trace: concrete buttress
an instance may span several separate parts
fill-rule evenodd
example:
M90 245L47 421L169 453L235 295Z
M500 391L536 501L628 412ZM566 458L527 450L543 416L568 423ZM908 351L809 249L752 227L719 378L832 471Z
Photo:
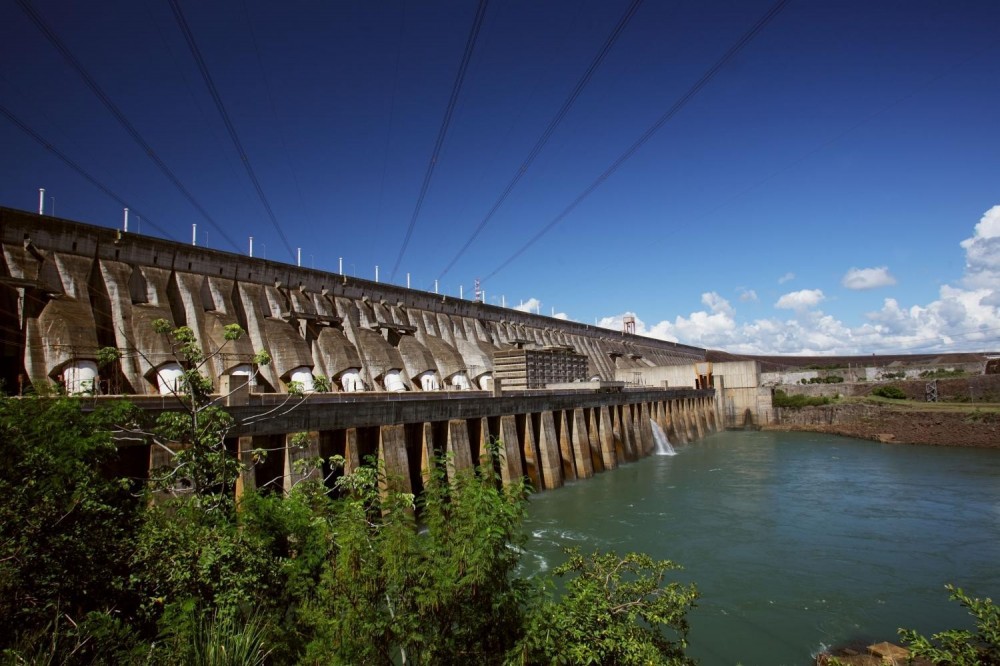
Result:
M553 489L561 487L564 483L562 474L563 470L558 439L556 432L554 417L552 411L543 411L540 416L539 427L539 447L541 454L541 468L546 489Z
M563 478L567 480L577 480L579 472L576 467L574 450L567 417L566 410L559 412L557 427L559 442L559 448L563 469Z
M408 493L413 492L410 479L404 425L384 425L379 428L379 458L384 464L384 479L381 483L383 491L391 490Z
M502 444L503 459L501 461L501 476L504 484L512 483L522 478L524 474L521 462L521 455L516 422L514 415L502 415L500 419L500 437Z
M446 449L448 456L448 473L449 479L453 478L456 472L464 470L471 469L473 465L467 423L462 419L453 419L448 421L448 431Z
M613 429L609 407L604 405L599 408L599 431L601 451L604 468L610 470L617 468L618 464Z
M585 416L582 408L573 409L573 422L571 434L575 464L577 471L578 478L585 479L591 478L594 473L590 443Z

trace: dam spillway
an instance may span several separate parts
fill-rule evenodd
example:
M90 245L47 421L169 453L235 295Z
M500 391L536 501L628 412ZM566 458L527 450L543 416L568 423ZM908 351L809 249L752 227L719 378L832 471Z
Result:
M450 451L459 465L472 464L488 437L504 441L507 463L503 478L528 475L538 488L551 488L649 453L655 446L649 424L652 417L677 441L688 441L718 427L712 389L600 389L623 370L704 361L706 350L452 297L0 207L0 314L0 376L9 394L61 385L68 392L107 400L123 394L147 409L167 409L179 367L168 342L152 329L155 319L190 328L203 350L225 349L205 366L214 391L224 393L236 378L254 375L258 379L250 394L228 402L238 421L294 387L308 392L302 406L285 417L234 433L234 452L242 455L255 438L275 438L308 431L311 443L302 455L336 451L355 463L366 454L377 454L405 479L417 478L420 460L433 452ZM573 355L572 362L553 364L572 373L558 389L509 391L495 384L495 358L515 350ZM295 451L286 450L281 470L270 470L292 483ZM248 334L227 346L225 328L238 323ZM99 350L118 349L119 360L99 368ZM253 367L254 352L268 353L272 363ZM330 393L311 393L322 377Z

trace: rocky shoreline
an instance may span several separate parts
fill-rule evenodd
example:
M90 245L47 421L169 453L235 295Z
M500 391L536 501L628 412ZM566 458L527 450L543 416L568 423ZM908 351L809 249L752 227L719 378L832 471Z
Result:
M983 410L973 406L949 405L947 409L924 407L910 403L844 403L796 409L775 409L776 423L763 426L762 430L820 432L891 443L987 448L1000 448L1000 412Z

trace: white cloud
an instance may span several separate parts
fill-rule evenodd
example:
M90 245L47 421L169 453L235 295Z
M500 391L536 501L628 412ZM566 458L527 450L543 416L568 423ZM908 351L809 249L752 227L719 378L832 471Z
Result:
M751 289L739 288L739 300L743 302L757 302L759 299L757 294L755 290Z
M523 312L535 313L539 311L541 306L541 301L535 298L531 298L526 301L523 301L512 309Z
M810 290L802 290L785 294L779 298L774 307L782 309L788 309L799 310L814 307L824 300L826 300L822 290L816 289Z
M569 320L567 313L563 312L553 313L552 317L558 319L565 320Z
M974 229L973 237L964 240L959 244L966 252L966 273L963 283L967 286L974 288L984 288L995 289L1000 283L1000 205L996 205L986 212Z
M649 325L636 316L636 333L667 340L738 353L819 355L884 353L951 352L969 350L1000 351L1000 206L993 206L979 222L972 237L960 243L966 253L967 271L956 284L940 286L937 297L926 305L903 306L896 299L886 298L878 311L867 313L865 322L858 326L850 326L815 307L825 299L820 289L795 291L782 296L774 306L792 310L785 319L775 317L739 322L735 307L715 292L703 293L701 299L704 309ZM598 325L621 331L622 315L602 319Z
M887 267L883 266L882 267L864 268L853 268L849 269L842 279L841 283L844 287L854 290L867 290L882 287L895 285L897 282L894 276L890 274Z
M796 278L795 273L789 272L781 276L778 280L778 284L783 284L792 280Z

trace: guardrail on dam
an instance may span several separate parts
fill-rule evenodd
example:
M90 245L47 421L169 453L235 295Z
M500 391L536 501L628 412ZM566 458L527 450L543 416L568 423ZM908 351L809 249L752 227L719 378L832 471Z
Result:
M704 361L704 349L662 341L432 293L279 263L0 207L0 316L0 378L9 393L61 383L69 393L129 394L138 404L165 403L180 369L166 339L152 330L154 319L190 327L203 350L226 349L208 362L207 371L217 391L237 377L257 375L259 394L285 394L293 381L309 392L321 374L330 383L332 394L312 394L301 407L263 431L240 433L240 440L312 432L316 450L340 451L350 461L371 453L382 454L388 468L418 479L417 459L436 447L453 452L457 466L477 459L484 436L500 437L508 450L505 476L527 473L538 488L558 487L564 479L584 477L652 449L651 419L683 441L717 426L711 390L648 390L607 393L580 390L505 392L492 398L494 352L516 348L567 349L586 356L587 379L612 381L616 370ZM237 417L250 414L266 396L251 394L245 404L230 407ZM108 347L122 351L120 360L99 369L98 350ZM239 323L249 334L226 345L225 326ZM281 473L289 480L296 451L287 449ZM252 365L254 352L264 350L273 362L258 369Z

